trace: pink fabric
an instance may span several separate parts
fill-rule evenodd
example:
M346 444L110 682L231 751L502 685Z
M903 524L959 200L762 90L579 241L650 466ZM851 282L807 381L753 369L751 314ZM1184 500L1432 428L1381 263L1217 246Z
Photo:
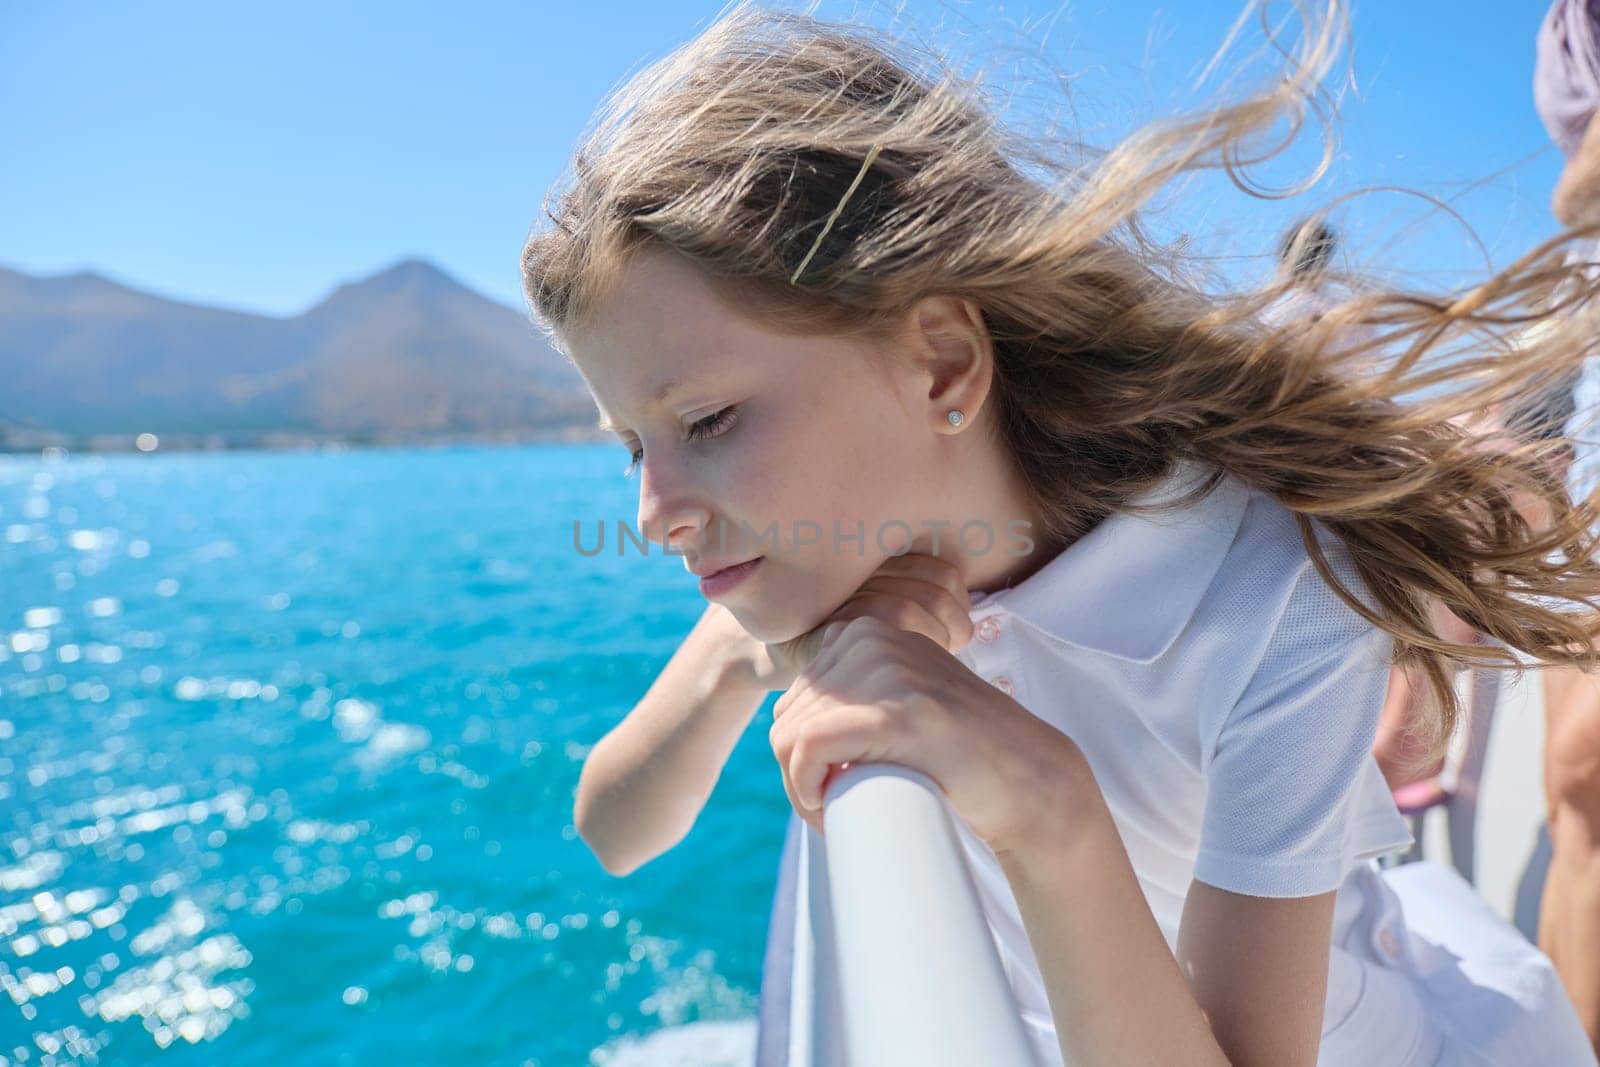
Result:
M1574 154L1592 116L1600 105L1600 0L1555 0L1545 16L1538 35L1533 90L1536 108L1549 134L1569 159Z
M1408 783L1393 790L1393 796L1397 806L1402 812L1409 815L1416 814L1450 798L1450 794L1442 788L1435 779L1426 779Z

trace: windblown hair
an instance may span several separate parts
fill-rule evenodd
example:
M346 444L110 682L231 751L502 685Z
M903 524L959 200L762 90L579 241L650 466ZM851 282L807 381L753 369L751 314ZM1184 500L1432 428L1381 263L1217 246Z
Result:
M1314 216L1299 221L1284 234L1280 241L1279 250L1280 263L1292 274L1300 276L1310 275L1328 269L1337 246L1337 234L1324 220Z
M1396 661L1425 670L1441 746L1458 718L1453 667L1522 668L1514 649L1540 663L1600 665L1596 503L1570 500L1552 460L1562 442L1472 428L1479 413L1506 410L1568 378L1600 337L1600 329L1579 324L1593 302L1564 255L1580 234L1563 233L1468 290L1436 296L1363 284L1322 316L1268 326L1261 316L1297 283L1286 272L1268 287L1225 291L1190 281L1140 220L1147 201L1184 173L1220 169L1250 193L1247 166L1271 156L1324 100L1321 86L1347 36L1340 0L1306 1L1296 46L1279 77L1263 91L1143 128L1106 153L1020 135L997 121L974 81L876 31L738 3L688 45L639 73L609 98L544 208L555 226L531 233L522 256L525 291L535 317L554 339L584 326L631 255L646 247L672 251L702 271L727 305L779 332L887 339L921 297L944 293L976 302L994 344L993 424L1046 520L1043 542L1067 544L1159 480L1178 458L1197 457L1272 495L1296 516L1314 565L1345 602L1394 637ZM1318 541L1316 523L1340 538L1368 592L1345 586ZM1493 640L1459 645L1441 637L1430 616L1439 603Z

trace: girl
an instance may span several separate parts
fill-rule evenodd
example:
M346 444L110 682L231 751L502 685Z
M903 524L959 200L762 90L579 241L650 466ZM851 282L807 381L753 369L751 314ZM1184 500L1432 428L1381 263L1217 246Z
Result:
M767 688L781 688L770 739L795 812L783 868L823 847L822 803L833 770L852 761L898 763L928 775L951 808L1039 1062L1093 1064L1594 1063L1547 961L1458 884L1437 886L1437 906L1401 921L1399 896L1372 859L1410 843L1369 751L1391 660L1415 664L1436 689L1440 738L1455 721L1451 661L1518 665L1505 647L1453 644L1432 629L1435 603L1537 660L1594 666L1600 572L1587 531L1597 509L1568 501L1537 444L1494 451L1449 421L1559 376L1588 351L1575 331L1555 328L1537 349L1500 353L1502 334L1550 304L1565 271L1558 240L1456 299L1367 291L1310 321L1265 327L1257 314L1285 293L1203 291L1137 225L1142 202L1189 169L1234 166L1258 135L1300 115L1341 45L1341 11L1333 3L1310 23L1287 75L1264 94L1141 132L1091 166L1005 131L954 75L865 29L742 6L620 90L575 158L574 175L523 252L531 308L573 360L640 477L639 529L683 557L713 606L636 710L589 755L576 797L576 825L610 871L625 873L682 838ZM785 1063L783 953L796 930L775 922L761 1033L762 1064ZM1516 511L1513 493L1543 496L1554 518L1537 532ZM774 915L806 913L793 878L783 879Z

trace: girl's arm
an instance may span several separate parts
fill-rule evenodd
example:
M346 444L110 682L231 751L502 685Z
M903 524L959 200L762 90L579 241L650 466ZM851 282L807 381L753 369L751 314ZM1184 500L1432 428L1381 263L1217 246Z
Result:
M677 844L692 827L739 738L771 691L768 678L771 667L764 645L749 636L726 608L711 603L642 699L619 724L593 747L581 771L573 815L577 831L609 873L623 876Z
M954 562L915 549L883 561L846 602L808 632L790 641L768 645L751 636L724 606L711 604L647 693L625 719L595 746L581 772L573 819L579 833L609 872L623 876L683 840L704 806L735 744L770 692L790 688L827 631L855 617L888 620L953 652L971 639L970 595Z
M1380 717L1373 752L1389 789L1393 791L1412 783L1437 776L1443 768L1443 756L1433 754L1427 734L1418 730L1417 717L1427 714L1426 698L1428 684L1420 666L1393 666L1390 675L1390 686Z
M1186 900L1176 959L1151 912L1102 795L1082 754L1073 746L1073 772L1063 778L1070 795L1050 807L1071 814L1021 844L996 854L1006 873L1043 976L1064 1057L1075 1064L1315 1065L1320 1043L1329 961L1334 892L1303 898L1261 898L1239 895L1194 881Z
M1241 895L1196 881L1191 884L1180 923L1177 958L1217 1040L1233 1064L1316 1064L1324 1016L1335 893L1331 891L1310 897L1272 898Z

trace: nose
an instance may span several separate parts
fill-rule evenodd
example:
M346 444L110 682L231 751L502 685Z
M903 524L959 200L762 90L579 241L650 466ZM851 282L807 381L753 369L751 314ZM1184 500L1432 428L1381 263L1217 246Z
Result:
M638 518L638 529L644 538L679 552L700 542L710 518L710 511L705 507L697 489L680 468L675 474L658 465L652 466L648 456L642 464Z

